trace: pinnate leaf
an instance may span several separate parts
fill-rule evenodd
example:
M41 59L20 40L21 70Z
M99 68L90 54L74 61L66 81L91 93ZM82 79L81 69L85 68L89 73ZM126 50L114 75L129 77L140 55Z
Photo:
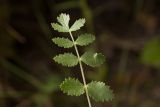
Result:
M104 102L105 101L109 101L113 99L114 97L113 91L109 88L110 87L104 84L106 83L94 81L90 83L87 85L87 87L89 96L92 98L96 101L100 101Z
M74 96L79 96L85 92L84 90L84 86L83 85L79 80L72 78L67 78L69 79L64 79L66 80L62 82L64 83L61 83L60 87L63 92L69 95Z
M55 61L56 62L63 65L63 66L67 66L70 67L74 66L78 64L78 58L74 55L71 53L63 53L65 54L60 54L57 56L56 56L53 58Z
M76 43L77 44L81 46L85 46L91 43L95 40L95 36L94 36L91 34L83 34L81 35L77 38Z
M82 55L81 59L84 63L90 66L95 67L99 66L104 63L105 59L104 55L103 55L100 53L86 52Z
M56 37L58 38L53 38L52 41L60 47L69 48L73 46L73 42L67 38L62 38Z
M85 19L83 18L80 19L75 21L73 25L71 26L70 31L74 31L79 30L83 25L84 27Z

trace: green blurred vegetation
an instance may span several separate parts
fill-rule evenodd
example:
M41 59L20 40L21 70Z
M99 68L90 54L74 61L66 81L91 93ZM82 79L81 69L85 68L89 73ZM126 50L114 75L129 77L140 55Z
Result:
M85 49L80 48L81 52L87 49L100 51L107 56L107 62L100 68L92 69L85 66L88 80L102 80L112 87L116 96L115 100L110 103L99 103L93 102L94 107L159 107L160 105L160 68L160 39L159 41L160 33L160 1L158 0L113 0L27 0L29 1L21 0L1 0L0 3L0 107L76 107L86 107L88 106L84 95L80 99L76 97L69 97L61 93L58 88L59 84L64 77L73 76L80 77L79 72L73 74L69 71L74 71L76 72L77 68L64 68L54 63L52 57L58 53L59 49L52 43L51 39L60 35L51 28L50 23L55 21L57 15L62 12L69 13L73 20L82 17L86 18L87 22L85 29L81 32L91 32L96 35L97 40L95 44ZM67 50L61 49L62 53ZM75 34L80 34L80 32Z
M160 69L160 38L153 38L155 39L151 40L146 44L142 53L142 57L141 55L142 59L142 62L145 64L152 65Z

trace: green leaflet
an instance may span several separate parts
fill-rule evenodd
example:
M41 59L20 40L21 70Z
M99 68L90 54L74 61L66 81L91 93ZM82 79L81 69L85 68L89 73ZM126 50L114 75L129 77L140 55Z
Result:
M95 36L94 36L91 34L83 34L81 35L77 38L76 43L77 44L81 46L85 46L91 43L95 40Z
M74 31L79 30L83 25L84 27L85 19L83 17L82 19L76 20L72 26L71 26L70 30L71 32Z
M99 66L104 63L105 59L104 55L103 55L100 53L86 52L81 56L81 60L86 64L90 66L95 67Z
M109 101L113 99L114 95L112 91L113 90L110 90L109 86L106 86L105 83L101 82L94 81L92 82L87 85L88 91L89 96L91 97L96 101L100 101L104 102L105 101Z
M62 26L57 23L51 23L52 28L55 28L53 29L59 32L68 32L68 29L66 27Z
M53 59L58 63L64 65L62 66L66 66L70 67L74 66L78 64L78 58L74 55L71 53L65 53L63 54L59 54L59 55L54 57Z
M51 24L55 31L56 30L59 32L69 32L69 22L70 18L68 14L61 13L59 16L58 18L57 16L57 20L59 23L60 24L56 23L51 23Z
M68 29L69 29L69 22L70 18L68 14L62 13L58 16L60 17L57 17L57 21L63 26Z
M69 14L62 13L57 17L57 21L60 23L51 23L51 24L55 31L56 30L59 32L70 32L78 30L83 26L84 26L85 20L84 18L80 19L75 21L73 25L72 25L70 29L69 24L70 19Z
M73 42L67 38L62 38L56 37L58 38L53 38L52 41L60 47L69 48L73 46Z
M74 95L75 96L79 96L85 92L84 89L84 87L82 83L77 79L72 78L68 78L67 80L66 78L64 82L63 80L63 82L60 86L61 90L65 93L72 96Z

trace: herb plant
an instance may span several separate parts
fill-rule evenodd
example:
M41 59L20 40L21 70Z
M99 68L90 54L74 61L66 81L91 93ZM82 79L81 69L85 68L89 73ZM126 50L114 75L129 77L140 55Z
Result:
M71 39L62 37L57 37L52 39L52 41L60 47L66 48L70 48L74 47L76 55L75 55L72 53L66 53L60 54L54 57L54 61L64 66L72 67L77 65L79 64L80 69L82 77L83 83L81 83L78 79L74 78L70 78L70 77L64 80L60 85L60 89L65 93L72 96L79 96L85 93L86 95L89 107L93 107L91 105L90 96L93 100L98 101L109 101L113 99L113 93L109 86L105 85L105 83L98 81L93 81L89 83L86 83L82 62L89 66L94 67L100 66L100 65L104 63L105 59L104 55L103 55L100 53L96 53L89 51L90 52L86 52L82 55L79 54L78 47L76 46L84 46L88 45L94 41L96 37L91 34L84 34L80 35L75 41L74 35L73 37L72 32L79 30L83 25L84 27L85 19L83 18L79 19L75 21L73 25L70 28L69 25L70 17L68 14L62 13L57 17L57 19L58 23L51 23L51 24L54 29L55 30L59 32L69 33Z

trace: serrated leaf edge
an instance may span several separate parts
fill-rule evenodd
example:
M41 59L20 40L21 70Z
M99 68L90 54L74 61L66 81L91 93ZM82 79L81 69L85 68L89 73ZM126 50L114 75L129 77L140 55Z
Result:
M74 65L69 65L65 63L63 64L56 61L55 58L59 56L59 55L70 54L74 55L75 56L73 53L62 53L64 54L59 54L54 57L53 60L59 64L60 64L64 66L71 67L76 66L78 63L78 57L77 59L77 63ZM77 57L77 56L76 55L76 57Z
M63 26L58 23L51 23L52 28L56 31L61 32L59 33L63 32L64 33L69 32L69 29L64 28L64 26ZM60 30L55 27L55 26L62 27L60 28L64 30Z
M82 34L83 35L87 35L85 34L92 36L90 37L94 37L93 41L84 45L81 45L77 43L78 38L81 36L80 34L80 36L76 39L75 43L80 46L85 46L90 45L94 40L95 42L95 36L91 34L87 33L86 33Z
M56 37L51 40L58 46L64 48L70 48L74 46L73 42L69 39L68 38L60 37ZM63 47L65 46L61 46L54 41L54 39L63 39L67 40L67 39L72 42L72 46L70 47L65 47L67 46Z
M113 96L112 99L107 100L107 99L98 100L94 98L94 97L89 95L91 98L97 102L103 102L108 101L112 101L114 97L113 90L110 89L110 86L107 85L106 87L106 84L103 82L97 81L93 81L87 84L87 89L88 87L88 85L92 83L99 83L103 85L104 87L105 85L105 89L107 87L111 92Z
M105 61L105 56L101 53L94 52L96 53L93 54L101 54L104 58L104 59L103 63L102 63L99 65L94 65L96 66L90 65L88 64L83 61L83 55L87 52L85 52L80 58L82 61L84 63L89 66L93 67L97 67L103 64Z
M68 26L70 18L69 14L63 13L62 13L57 17L57 21L62 25L64 24L62 22L61 24L60 18L62 17L64 22L64 20L65 20L63 16L68 17L69 18L68 23L64 23L66 27ZM66 26L66 24L67 24L67 25Z
M70 21L70 17L69 14L66 14L66 13L62 13L57 17L57 20L61 24L61 26L66 27L69 30L69 21ZM69 19L67 24L67 26L66 23L63 23L60 21L60 18L62 17L64 21L65 20L64 17L61 16L67 16ZM65 22L65 21L64 22ZM63 25L64 24L64 25Z
M68 96L79 96L85 93L84 85L83 88L84 89L82 94L77 94L77 95L74 93L75 94L70 94L66 91L62 89L62 86L66 81L71 80L76 80L74 81L79 82L83 85L78 79L73 78L69 77L70 78L65 78L65 79L59 86L62 92L65 94L70 95Z
M69 29L70 32L78 30L82 27L83 27L86 21L85 18L79 18L79 19L75 21L71 27ZM83 25L79 27L75 30L73 30L73 27L76 25L74 24L80 20L83 20Z

